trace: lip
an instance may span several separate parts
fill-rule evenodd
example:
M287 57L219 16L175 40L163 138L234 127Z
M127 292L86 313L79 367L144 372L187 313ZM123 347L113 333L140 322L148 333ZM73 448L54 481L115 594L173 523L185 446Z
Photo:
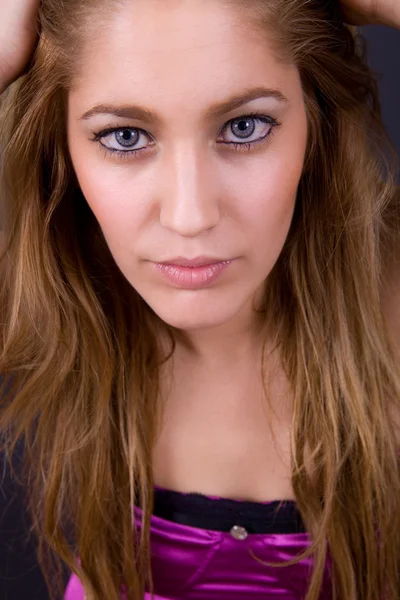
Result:
M198 289L206 287L217 280L234 260L229 260L211 263L205 265L192 267L174 264L154 263L156 270L162 274L168 281L179 287L186 289Z
M226 262L229 260L227 259L217 258L206 256L201 256L189 259L182 257L177 257L169 259L158 264L178 266L187 267L200 267L208 265Z

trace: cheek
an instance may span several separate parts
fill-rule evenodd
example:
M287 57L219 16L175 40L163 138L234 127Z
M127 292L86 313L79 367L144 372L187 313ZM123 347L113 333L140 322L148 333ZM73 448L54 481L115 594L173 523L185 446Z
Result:
M135 191L132 190L132 177L127 169L115 164L108 163L105 168L105 160L100 151L88 156L79 143L70 145L70 152L75 172L82 192L87 202L99 224L110 246L116 246L128 238L132 239L132 234L145 217L144 213L146 204L140 191L139 177L135 179ZM135 203L131 203L133 192L135 197Z
M273 140L267 151L248 157L242 156L228 163L224 161L219 163L216 182L218 190L216 197L221 203L221 216L226 215L226 221L220 224L220 231L229 236L235 230L239 240L243 239L254 260L269 269L277 259L287 237L296 200L297 190L303 167L306 142L306 124L300 126L296 127L287 127L287 133ZM85 198L100 226L112 253L119 256L128 248L132 250L142 233L159 217L159 211L150 201L154 191L159 189L160 184L158 170L142 163L136 167L133 162L128 169L126 163L113 163L98 150L88 152L87 141L81 143L76 135L70 137L70 153L80 187ZM230 228L224 229L230 221Z
M287 238L292 219L296 201L298 187L302 172L304 160L303 148L301 144L291 155L279 149L252 163L251 167L240 174L232 181L240 214L240 221L245 228L247 236L251 236L252 246L260 263L270 268L277 259Z

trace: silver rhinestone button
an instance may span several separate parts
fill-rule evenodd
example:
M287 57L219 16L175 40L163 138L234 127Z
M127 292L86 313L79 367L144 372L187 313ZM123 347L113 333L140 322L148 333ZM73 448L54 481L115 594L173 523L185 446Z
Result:
M231 528L230 533L232 537L238 540L243 540L247 538L248 534L247 530L243 527L235 525Z

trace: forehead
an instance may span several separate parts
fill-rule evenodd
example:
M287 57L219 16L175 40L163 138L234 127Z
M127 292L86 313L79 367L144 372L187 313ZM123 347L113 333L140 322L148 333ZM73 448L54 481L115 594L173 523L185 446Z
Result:
M149 105L168 107L178 101L196 107L211 105L223 100L235 90L259 86L286 90L298 86L299 78L295 67L278 60L267 31L262 33L251 24L250 20L236 8L218 0L129 0L120 2L117 9L98 26L91 28L92 34L86 38L78 75L72 85L72 95L78 95L84 104L128 101L133 98Z

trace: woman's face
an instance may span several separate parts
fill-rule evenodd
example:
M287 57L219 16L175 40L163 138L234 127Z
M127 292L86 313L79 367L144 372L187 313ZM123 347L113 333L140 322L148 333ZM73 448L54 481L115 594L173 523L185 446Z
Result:
M243 14L214 0L138 0L123 3L94 39L88 38L80 72L69 95L68 134L70 152L81 189L102 230L116 263L124 276L159 316L172 326L185 330L210 328L235 320L251 318L252 305L280 254L289 230L305 156L307 137L307 120L299 74L296 68L277 61L267 39L243 23ZM207 278L218 269L188 270L184 276L177 269L163 270L179 276L179 282L171 280L156 267L157 262L174 262L174 257L195 258L201 256L233 261L215 278Z

